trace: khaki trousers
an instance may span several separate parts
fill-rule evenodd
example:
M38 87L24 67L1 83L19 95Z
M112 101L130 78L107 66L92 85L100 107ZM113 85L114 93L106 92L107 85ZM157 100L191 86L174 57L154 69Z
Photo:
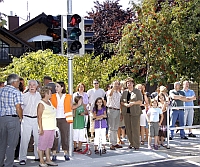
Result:
M127 136L131 146L135 148L139 148L140 146L140 115L136 116L133 116L129 114L125 114L127 115L123 115L124 119L124 121L126 129Z

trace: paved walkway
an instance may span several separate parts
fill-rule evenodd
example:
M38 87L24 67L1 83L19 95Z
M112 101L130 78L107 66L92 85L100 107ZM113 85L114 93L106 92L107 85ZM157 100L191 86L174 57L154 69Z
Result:
M193 132L198 136L195 138L190 138L187 140L180 139L179 134L175 134L175 136L174 140L170 141L170 149L167 149L163 147L158 150L148 150L147 147L147 143L145 143L145 145L141 147L139 151L136 151L132 149L127 149L128 145L127 141L121 149L117 149L116 151L110 150L109 149L109 145L107 145L107 154L103 154L102 156L94 154L93 147L92 143L91 145L92 149L92 155L89 156L76 153L74 153L74 156L70 158L72 159L69 161L64 161L63 152L58 153L57 162L59 166L80 167L105 167L120 166L128 164L132 164L137 163L153 161L158 160L163 160L171 158L184 157L188 157L188 156L192 158L195 157L200 156L200 129L193 130ZM29 167L33 167L38 166L39 163L34 161L33 159L34 159L33 153L29 153L28 160L26 166ZM16 165L20 166L17 161L16 160ZM186 133L187 135L187 131L186 129Z

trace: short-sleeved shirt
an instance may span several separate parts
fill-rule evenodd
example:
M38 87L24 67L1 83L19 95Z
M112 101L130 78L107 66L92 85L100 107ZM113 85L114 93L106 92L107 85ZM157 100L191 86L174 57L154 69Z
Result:
M73 95L73 100L74 102L74 98L77 96L82 96L83 97L83 104L87 105L89 102L88 96L86 92L83 92L83 95L82 95L78 92L75 92Z
M91 108L90 109L92 110L94 106L95 100L99 97L104 98L105 94L105 91L103 89L99 88L98 89L92 88L94 89L89 89L87 92L89 100L89 103L91 103Z
M161 109L159 108L150 108L147 113L148 116L149 114L150 118L150 122L159 122L159 115L163 113Z
M101 119L103 120L95 120L95 123L94 128L96 129L100 128L100 122L101 124L101 128L107 128L107 123L106 119ZM97 111L96 116L104 115L104 113L106 110L106 109L104 106L102 109ZM95 112L96 111L94 107L93 112Z
M12 85L8 85L0 89L0 116L11 115L17 115L16 109L16 105L18 104L22 104L23 103L22 100L22 95L20 91L13 86Z
M176 91L175 89L171 90L170 90L169 94L171 97L171 94L178 95L180 95L185 96L185 95L184 91L180 90ZM176 103L177 108L178 107L183 106L183 101L175 99L174 100Z
M77 107L79 108L76 108L75 112L75 116L73 120L73 129L84 129L85 125L84 116L80 115L80 114L84 112L84 108L82 104L81 106Z
M183 89L184 92L186 97L190 97L195 96L195 94L193 90L189 89L187 90L189 91L187 91ZM194 102L192 101L187 101L189 102L184 102L184 106L194 106Z

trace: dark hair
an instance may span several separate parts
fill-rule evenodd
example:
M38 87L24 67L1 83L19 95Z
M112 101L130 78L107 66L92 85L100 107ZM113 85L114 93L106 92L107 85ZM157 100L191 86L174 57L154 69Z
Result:
M77 104L80 99L84 97L81 96L75 96L74 98L74 102Z
M98 97L95 101L94 109L95 109L97 115L98 109L98 105L96 104L98 100L102 100L102 109L104 106L104 102L102 98L100 97Z
M61 93L66 93L66 87L64 82L60 81L59 82L55 82L60 85L63 89Z
M163 96L165 101L166 101L166 98L164 94L163 93L159 93L158 96L158 101L161 101L159 100L160 96Z
M47 80L51 80L52 82L52 78L49 76L44 76L44 78L42 79Z
M24 87L22 83L20 81L19 86L19 91L22 92L24 91Z

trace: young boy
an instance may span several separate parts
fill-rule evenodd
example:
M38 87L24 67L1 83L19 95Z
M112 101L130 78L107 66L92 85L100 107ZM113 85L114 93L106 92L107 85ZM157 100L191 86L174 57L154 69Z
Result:
M161 109L159 108L158 107L158 101L154 99L152 99L151 102L151 108L148 110L147 115L147 120L149 124L149 130L148 145L148 149L152 149L151 146L151 141L153 136L154 138L154 149L157 150L158 150L158 141L159 125L160 127L163 120L163 114ZM159 115L161 116L160 119L160 123L159 120Z

